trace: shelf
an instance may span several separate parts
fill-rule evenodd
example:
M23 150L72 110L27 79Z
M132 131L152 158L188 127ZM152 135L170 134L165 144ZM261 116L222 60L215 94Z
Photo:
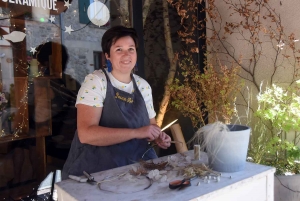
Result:
M47 128L48 130L44 130L40 129L41 133L40 135L36 135L36 131L34 130L30 130L30 131L26 133L22 133L18 134L18 135L16 138L14 134L8 134L2 137L0 137L0 144L2 143L6 143L18 140L31 139L29 138L44 137L49 136L49 132L49 128Z
M16 140L20 140L32 138L34 138L37 136L32 136L28 135L28 133L24 134L19 134L18 137L16 137L12 134L9 134L5 136L1 137L0 138L0 144L2 143L6 143L11 142Z

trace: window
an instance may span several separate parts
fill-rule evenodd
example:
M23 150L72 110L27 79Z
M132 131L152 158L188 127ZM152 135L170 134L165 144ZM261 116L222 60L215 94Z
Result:
M103 53L99 51L95 51L93 52L94 64L94 70L98 70L102 68L105 64L105 58Z

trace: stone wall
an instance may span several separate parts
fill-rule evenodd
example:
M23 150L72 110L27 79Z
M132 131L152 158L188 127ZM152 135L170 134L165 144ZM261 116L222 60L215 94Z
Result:
M90 24L88 25L79 23L79 19L78 0L73 0L71 6L66 12L62 14L62 27L71 26L74 31L70 34L63 32L62 37L63 44L67 47L69 55L69 61L65 73L71 75L77 82L82 83L84 80L84 78L88 73L93 72L94 68L93 51L102 51L101 44L101 39L103 35L107 28L100 28L94 25Z

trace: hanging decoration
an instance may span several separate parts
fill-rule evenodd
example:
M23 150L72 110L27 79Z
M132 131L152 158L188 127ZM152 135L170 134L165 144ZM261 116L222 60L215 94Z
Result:
M51 17L49 19L50 22L53 23L55 22L55 16L51 15Z
M100 27L101 26L105 25L108 21L110 17L109 9L106 6L106 5L101 2L97 1L99 0L94 0L94 2L93 3L89 5L87 12L88 17L91 22L96 25Z
M71 34L71 32L75 32L80 30L83 29L88 26L91 22L99 27L104 25L108 22L110 17L110 13L109 10L105 4L108 0L93 0L95 1L91 4L90 4L87 11L88 17L90 21L84 26L76 30L71 29L71 25L67 27L68 26L65 26L65 30L59 27L61 30ZM11 40L13 42L19 42L23 40L25 38L26 34L22 32L18 33L17 34L18 31L10 36L9 33L6 37L2 37L7 40ZM51 23L56 25L58 27L55 23L55 16L51 15L48 19ZM56 7L56 0L49 0L54 2L51 2L51 3L53 10L57 10L58 11ZM33 4L31 4L27 6L31 6L40 7L46 9L42 4L36 3L37 5ZM64 2L64 7L65 7L69 8L72 4L69 3L69 0L65 1ZM9 0L2 0L3 2L7 2ZM42 20L40 18L39 21L43 21L44 19L43 17ZM7 18L3 18L2 17L1 21ZM10 0L9 3L11 3Z
M15 43L15 42L19 42L23 41L26 35L25 33L18 31L14 31L6 35L3 35L3 37L5 40L9 40Z
M70 26L66 27L68 26L65 26L65 32L69 33L70 35L72 31L75 31L71 28L71 24Z
M63 2L65 2L64 6L68 8L68 10L71 5L69 2L69 0L65 1Z
M36 47L29 47L31 48L30 53L31 51L34 56L35 52L37 52Z

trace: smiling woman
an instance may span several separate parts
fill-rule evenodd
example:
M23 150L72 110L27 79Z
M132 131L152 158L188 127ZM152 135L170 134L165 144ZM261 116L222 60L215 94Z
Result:
M155 141L158 146L165 149L170 146L171 138L158 127L154 118L156 114L153 107L152 94L151 88L146 81L132 72L137 60L137 35L134 29L121 26L116 26L106 31L102 38L102 49L111 69L106 69L98 70L87 76L79 91L76 104L77 110L77 128L68 157L63 169L63 179L68 178L68 175L73 175L80 176L84 170L91 173L131 164L142 159L146 160L158 158L154 150L147 151L149 147L149 141Z

